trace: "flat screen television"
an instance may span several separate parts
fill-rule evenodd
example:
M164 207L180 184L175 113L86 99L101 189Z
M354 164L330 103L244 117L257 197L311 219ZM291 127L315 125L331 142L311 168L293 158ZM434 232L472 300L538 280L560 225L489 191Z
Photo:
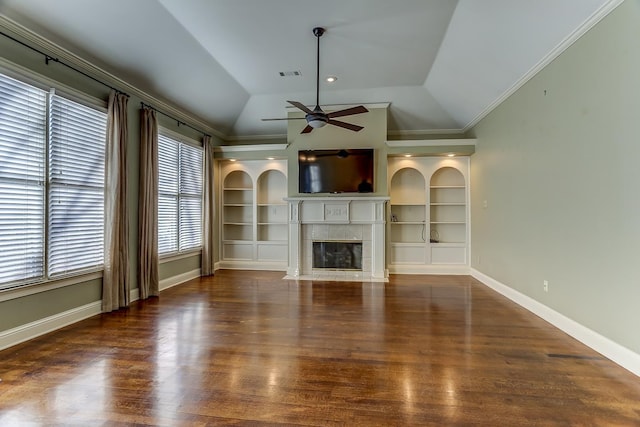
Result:
M299 174L299 193L369 193L374 191L374 149L336 149L334 150L304 150L298 152Z

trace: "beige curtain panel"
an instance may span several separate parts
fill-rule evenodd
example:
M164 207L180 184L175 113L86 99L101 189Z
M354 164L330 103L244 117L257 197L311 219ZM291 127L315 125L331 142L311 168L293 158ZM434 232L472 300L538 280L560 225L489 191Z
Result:
M107 126L106 156L105 163L105 214L104 257L105 264L103 282L102 308L103 312L109 312L130 305L130 288L128 254L128 223L126 197L127 177L126 149L128 137L127 110L128 95L112 91L109 98Z
M204 184L203 189L204 193L203 204L203 243L202 248L201 271L201 276L209 276L214 274L214 238L215 210L214 177L214 149L211 143L211 136L205 135L203 140L204 150Z
M158 125L155 110L145 107L141 111L141 130L139 176L139 231L138 235L139 243L139 256L138 281L141 299L146 299L151 296L159 296L158 259L158 167Z

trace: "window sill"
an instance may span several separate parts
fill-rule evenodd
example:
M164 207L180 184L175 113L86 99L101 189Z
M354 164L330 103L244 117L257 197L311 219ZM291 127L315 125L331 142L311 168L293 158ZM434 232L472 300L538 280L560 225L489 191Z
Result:
M0 302L6 301L31 295L56 289L69 286L88 281L103 278L103 271L101 270L68 277L43 281L0 291Z
M164 255L159 256L159 264L163 264L169 262L201 255L202 251L201 249L196 249L180 253L176 253Z

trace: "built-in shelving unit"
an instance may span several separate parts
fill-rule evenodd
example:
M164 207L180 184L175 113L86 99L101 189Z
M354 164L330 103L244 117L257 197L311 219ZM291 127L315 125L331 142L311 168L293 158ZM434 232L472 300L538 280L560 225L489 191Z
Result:
M258 228L258 233L257 240L264 242L287 242L287 203L283 200L286 196L287 186L286 176L282 172L275 170L270 170L262 173L258 181L258 202L257 206Z
M283 199L287 193L286 160L255 160L231 162L226 160L220 162L222 187L221 208L221 232L222 238L220 268L262 269L285 270L287 265L288 230L287 225L287 205Z
M389 206L389 268L392 273L423 273L436 272L447 273L464 272L468 264L468 211L467 207L468 191L466 183L468 175L468 158L443 159L434 157L402 158L388 159L389 188L391 200Z
M253 188L251 178L246 172L240 170L236 170L229 173L225 178L223 182L223 241L251 241L253 237Z

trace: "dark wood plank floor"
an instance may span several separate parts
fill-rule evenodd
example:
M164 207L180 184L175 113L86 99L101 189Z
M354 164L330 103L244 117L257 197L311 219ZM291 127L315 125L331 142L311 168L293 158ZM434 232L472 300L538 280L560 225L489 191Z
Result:
M163 292L160 298L134 303L130 309L91 318L56 332L0 352L0 426L49 425L156 425L171 426L288 424L293 425L483 425L492 426L557 425L640 426L640 379L467 276L393 276L388 284L280 280L283 273L219 271L214 278L197 279Z

